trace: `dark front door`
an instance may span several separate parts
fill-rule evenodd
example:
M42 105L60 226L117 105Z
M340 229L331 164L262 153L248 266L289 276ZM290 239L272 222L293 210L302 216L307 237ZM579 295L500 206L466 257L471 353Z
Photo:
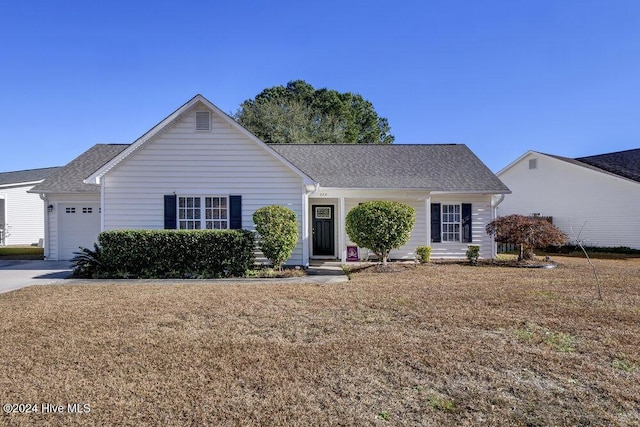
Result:
M312 205L313 217L313 256L334 256L334 210L333 206L317 205Z

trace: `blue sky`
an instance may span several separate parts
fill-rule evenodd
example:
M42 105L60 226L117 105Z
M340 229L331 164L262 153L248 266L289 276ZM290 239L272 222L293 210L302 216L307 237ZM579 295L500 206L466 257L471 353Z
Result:
M308 2L294 1L119 1L37 1L4 3L0 17L0 172L63 165L96 143L130 143L198 92L228 113L265 88L302 78L313 86L355 92L372 102L379 115L387 117L397 143L465 143L496 173L529 149L571 157L577 157L640 147L640 2L636 0L512 0L336 1Z

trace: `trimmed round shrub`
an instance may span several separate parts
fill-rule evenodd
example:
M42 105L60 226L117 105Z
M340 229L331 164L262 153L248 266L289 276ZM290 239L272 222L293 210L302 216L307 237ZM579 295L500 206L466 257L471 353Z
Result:
M385 266L390 250L399 248L406 243L409 239L415 223L415 209L405 204L389 201L370 201L355 207L348 212L346 218L346 231L350 239L359 246L373 251Z
M287 207L275 205L271 205L257 209L253 215L253 221L259 236L258 240L259 246L265 257L269 259L275 268L280 269L283 263L290 258L297 243L298 239L298 224L295 212L291 209Z

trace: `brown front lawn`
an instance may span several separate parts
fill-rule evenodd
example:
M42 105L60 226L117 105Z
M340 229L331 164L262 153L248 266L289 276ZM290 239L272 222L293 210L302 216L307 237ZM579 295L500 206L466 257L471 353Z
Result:
M593 272L584 259L556 257L560 267L551 270L445 264L422 265L391 273L357 272L348 283L332 285L257 284L121 285L72 285L36 286L0 295L0 404L36 404L38 414L0 414L0 424L19 425L446 425L595 425L640 425L640 259L594 260L602 281L604 301L598 302ZM76 403L87 404L89 414L45 414L41 411Z

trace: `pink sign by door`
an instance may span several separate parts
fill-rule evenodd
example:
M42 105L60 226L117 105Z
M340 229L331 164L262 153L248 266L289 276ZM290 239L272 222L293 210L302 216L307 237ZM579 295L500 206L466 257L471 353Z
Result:
M359 257L358 248L357 246L347 246L347 261L359 261Z

